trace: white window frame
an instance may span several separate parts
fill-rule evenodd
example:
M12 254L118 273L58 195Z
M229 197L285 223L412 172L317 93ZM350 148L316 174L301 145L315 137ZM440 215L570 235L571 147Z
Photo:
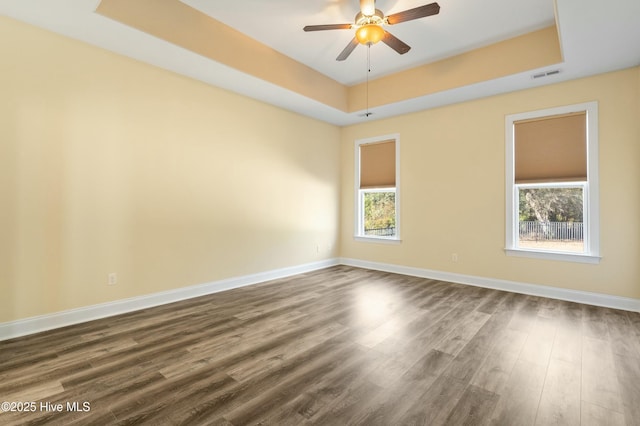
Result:
M506 232L505 251L507 255L514 256L594 264L600 262L599 203L598 153L598 102L590 102L516 114L507 115L505 119L506 154ZM585 225L584 253L574 253L563 251L543 250L517 247L519 213L518 192L519 185L515 184L515 145L514 123L521 120L533 119L556 115L573 113L586 111L587 165L587 182L578 184L584 185L583 200L584 205L583 218ZM557 182L552 186L560 186L565 183ZM576 182L571 183L566 182L575 186Z
M355 141L354 194L354 209L355 213L354 228L354 240L364 242L386 243L397 244L401 242L400 233L400 139L399 134L392 134L383 136L361 139ZM363 145L382 142L392 140L395 142L395 188L372 188L360 190L360 146ZM396 219L395 236L384 236L364 235L364 192L395 192L395 211Z

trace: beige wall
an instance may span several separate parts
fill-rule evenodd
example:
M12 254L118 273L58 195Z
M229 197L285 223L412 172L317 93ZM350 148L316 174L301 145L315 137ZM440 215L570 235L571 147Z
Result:
M640 93L639 67L618 72L507 94L344 128L342 132L342 226L341 255L345 257L443 271L636 298L640 298ZM599 101L600 131L601 263L594 265L511 257L505 256L505 115L589 101ZM357 242L353 240L354 206L353 188L354 140L392 133L400 133L400 156L402 245L388 245ZM456 264L451 261L451 253L457 253L460 259Z
M637 220L640 207L640 68L468 102L340 129L1 17L0 64L0 198L0 322L8 321L335 257L337 256L640 298L640 227ZM508 257L504 254L504 117L508 114L594 100L600 101L601 223L603 260L598 266ZM401 134L402 245L365 244L353 241L353 141L360 138L397 133ZM119 284L106 286L107 273L118 272ZM450 261L453 252L460 256L457 264Z
M0 322L7 321L336 257L339 213L339 128L245 98L111 53L0 17L0 96L0 263ZM107 287L107 273L118 272L119 284Z

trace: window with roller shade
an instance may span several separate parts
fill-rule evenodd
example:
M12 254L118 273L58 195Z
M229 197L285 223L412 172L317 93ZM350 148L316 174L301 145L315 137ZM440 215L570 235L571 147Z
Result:
M535 253L537 257L542 257L589 262L597 261L599 252L597 173L597 103L583 104L507 116L507 236L506 247L509 254Z
M398 138L394 136L356 141L356 207L355 236L359 237L388 240L395 240L399 239L398 202L397 171L398 157Z

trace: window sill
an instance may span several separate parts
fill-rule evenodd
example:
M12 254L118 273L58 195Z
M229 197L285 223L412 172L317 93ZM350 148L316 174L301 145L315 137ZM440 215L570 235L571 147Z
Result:
M505 251L508 256L523 257L539 259L552 260L571 262L591 264L599 264L601 257L587 254L569 253L551 252L545 251L529 250L509 248L505 248Z
M364 236L358 236L354 236L354 240L360 242L374 243L389 244L399 244L403 241L401 239L394 237L391 238L387 237Z

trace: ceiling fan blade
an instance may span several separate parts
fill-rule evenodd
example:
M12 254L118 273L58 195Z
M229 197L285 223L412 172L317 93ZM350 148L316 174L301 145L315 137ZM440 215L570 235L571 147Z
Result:
M386 31L381 41L385 43L399 54L404 54L408 52L411 48L411 47L390 33Z
M328 24L326 25L313 25L305 26L303 29L305 32L314 31L333 30L342 29L350 29L352 28L352 24Z
M387 16L386 21L391 25L421 18L437 14L439 13L440 7L436 2L390 15Z
M358 39L354 37L353 39L344 49L338 56L336 59L338 61L344 61L353 51L358 45L359 44Z
M367 16L371 16L375 14L375 0L360 0L360 8L362 15Z

